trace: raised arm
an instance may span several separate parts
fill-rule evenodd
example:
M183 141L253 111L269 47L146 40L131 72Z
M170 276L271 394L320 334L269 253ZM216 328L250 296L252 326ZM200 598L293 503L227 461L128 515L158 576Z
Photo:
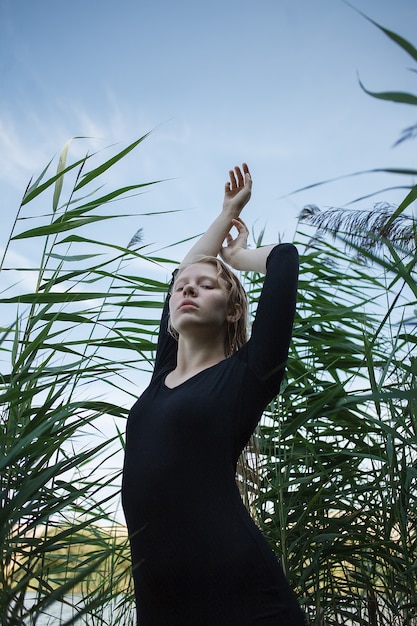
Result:
M230 181L225 184L225 192L223 206L222 210L206 231L190 250L183 260L182 264L187 264L195 262L200 256L217 256L221 250L223 242L230 231L234 220L239 217L240 213L249 200L251 195L252 181L247 164L243 163L242 169L236 166L234 169L229 171Z
M227 236L226 243L220 253L224 261L237 270L260 272L266 274L258 304L250 340L239 353L246 356L248 365L262 383L265 395L262 395L263 401L268 402L278 393L283 376L288 355L296 304L299 260L296 247L290 243L247 249L248 229L240 217L231 221L237 232L235 239L230 232Z
M247 249L247 241L249 233L248 229L244 222L239 217L232 220L231 227L235 227L238 234L234 239L229 231L226 237L226 246L222 247L220 251L220 255L224 261L236 270L241 271L250 271L259 272L265 274L266 270L267 258L275 245L265 246L252 249Z

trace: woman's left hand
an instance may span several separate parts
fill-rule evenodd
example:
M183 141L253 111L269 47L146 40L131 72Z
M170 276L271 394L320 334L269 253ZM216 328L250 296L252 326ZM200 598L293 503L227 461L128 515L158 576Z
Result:
M241 168L237 166L232 170L229 171L229 175L230 181L225 184L225 192L223 206L223 211L230 213L233 217L238 217L240 213L251 197L252 184L252 180L247 163L243 163Z
M248 228L241 218L232 219L232 224L238 231L237 237L233 238L232 234L228 233L226 240L226 246L221 247L220 254L221 258L229 265L235 269L239 269L239 257L245 254L249 232Z

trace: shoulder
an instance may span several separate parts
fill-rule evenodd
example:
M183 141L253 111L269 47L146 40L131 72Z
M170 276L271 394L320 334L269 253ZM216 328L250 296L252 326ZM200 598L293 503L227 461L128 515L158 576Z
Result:
M274 246L274 247L269 254L267 260L267 268L271 261L278 259L283 260L283 259L294 260L298 262L299 256L298 250L296 246L292 243L281 243Z

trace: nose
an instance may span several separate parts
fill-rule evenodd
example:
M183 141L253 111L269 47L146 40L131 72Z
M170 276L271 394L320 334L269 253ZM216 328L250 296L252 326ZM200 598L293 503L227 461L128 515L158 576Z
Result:
M188 283L184 285L183 289L183 293L186 295L196 295L196 287L190 283Z

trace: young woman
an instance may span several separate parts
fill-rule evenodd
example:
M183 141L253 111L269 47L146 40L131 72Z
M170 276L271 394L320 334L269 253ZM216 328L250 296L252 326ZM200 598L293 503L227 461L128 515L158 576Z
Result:
M187 255L174 276L162 315L154 372L149 386L133 407L128 419L122 497L130 538L134 581L139 626L298 626L305 623L298 603L275 556L242 502L235 481L236 463L267 405L279 391L287 358L295 310L298 270L298 253L292 243L247 250L248 230L239 215L250 198L252 183L247 164L230 172L230 182L226 184L223 210ZM236 270L250 270L266 273L250 340L246 340L246 297L240 281L216 255ZM236 239L230 234L233 227L237 229Z

